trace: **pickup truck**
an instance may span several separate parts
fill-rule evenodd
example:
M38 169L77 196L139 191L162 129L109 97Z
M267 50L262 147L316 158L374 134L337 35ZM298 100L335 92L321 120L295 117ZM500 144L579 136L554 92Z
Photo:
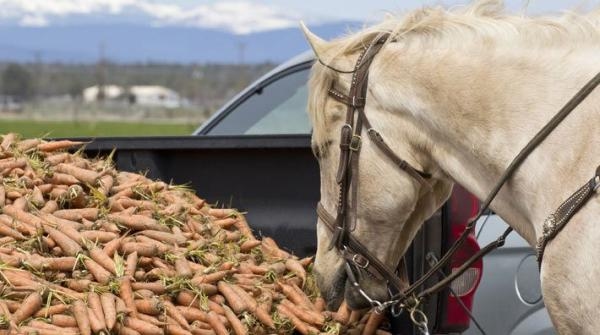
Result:
M281 65L242 91L190 136L172 137L96 138L86 147L87 155L106 155L116 148L114 159L119 169L138 172L144 170L150 177L192 186L200 196L217 206L235 207L245 212L252 227L258 234L275 238L281 246L300 256L312 254L316 251L315 225L317 221L315 207L319 199L319 168L310 148L310 127L306 114L306 83L313 56L307 53ZM414 280L423 274L432 262L436 261L460 234L469 218L477 213L479 201L458 185L448 201L424 226L413 242L406 259L410 278ZM472 325L474 299L483 273L483 263L478 261L446 290L427 302L425 309L432 334L462 333ZM439 276L444 276L480 249L474 234L456 254L451 263ZM391 318L391 329L394 334L415 334L408 316L404 313ZM530 310L544 310L540 298L520 309L517 316L530 314ZM526 333L549 334L538 332L537 323L526 328ZM483 328L491 334L507 334L511 332ZM492 319L499 319L492 309ZM478 323L475 332L482 327Z

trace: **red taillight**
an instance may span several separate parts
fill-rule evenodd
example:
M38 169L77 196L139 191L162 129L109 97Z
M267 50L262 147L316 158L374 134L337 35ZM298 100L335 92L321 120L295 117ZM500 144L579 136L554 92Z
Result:
M438 329L439 333L456 332L461 332L469 328L470 322L469 313L472 308L474 295L481 278L483 265L482 260L478 260L464 273L451 283L450 288L445 290L441 296L442 312ZM465 189L457 185L454 189L452 196L448 201L445 221L448 226L447 246L452 245L459 237L464 230L469 220L477 214L479 207L479 201ZM452 257L450 264L444 271L448 273L457 269L474 254L480 250L474 234L472 233Z

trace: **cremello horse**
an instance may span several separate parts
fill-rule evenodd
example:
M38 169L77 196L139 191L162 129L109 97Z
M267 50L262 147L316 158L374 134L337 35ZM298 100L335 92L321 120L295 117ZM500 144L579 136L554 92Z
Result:
M431 174L432 193L394 165L368 140L363 140L358 183L357 227L353 234L390 267L397 265L424 220L431 216L448 198L455 181L483 199L510 162L539 129L585 84L600 71L600 13L576 14L570 13L560 17L531 18L504 14L503 5L497 1L481 1L466 8L449 11L438 7L417 10L400 19L390 17L380 24L344 38L327 42L304 30L316 54L326 63L338 69L352 70L361 49L383 31L390 32L394 40L383 47L371 64L365 113L397 154L416 168ZM600 89L593 93L531 154L493 202L492 208L533 246L542 232L542 222L568 197L590 178L600 161ZM600 334L600 196L595 195L547 247L541 271L544 299L554 324L561 334ZM321 200L326 210L335 214L338 194L335 176L339 161L339 132L344 123L346 106L326 94L333 83L340 92L348 92L351 75L336 72L318 63L313 68L310 81L309 112L313 125L313 147L318 152L321 175ZM334 308L345 297L352 307L365 307L365 302L348 283L339 251L329 248L332 233L319 221L318 228L318 248L315 267L321 292ZM371 296L384 300L387 293L383 283L367 277L361 284Z

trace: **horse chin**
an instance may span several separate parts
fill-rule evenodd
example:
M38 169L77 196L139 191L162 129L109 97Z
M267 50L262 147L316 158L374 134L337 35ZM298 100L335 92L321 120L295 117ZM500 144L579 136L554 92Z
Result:
M388 296L388 291L386 285L383 283L373 279L360 280L361 289L372 299L383 302L387 300ZM372 307L369 301L359 292L358 288L354 287L347 279L344 296L350 309L357 310Z
M332 273L323 274L318 271L314 272L317 284L323 297L327 303L327 310L337 310L344 299L344 294L346 286L346 274L343 267L340 267Z

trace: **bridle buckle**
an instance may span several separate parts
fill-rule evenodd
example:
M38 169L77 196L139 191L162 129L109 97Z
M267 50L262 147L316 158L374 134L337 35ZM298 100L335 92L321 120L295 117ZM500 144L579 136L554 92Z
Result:
M368 259L359 254L354 254L352 257L352 262L358 267L362 269L365 269L369 267L370 263Z
M355 135L357 134L353 135L350 141L349 148L351 151L356 152L360 150L362 143L362 139L360 135Z

